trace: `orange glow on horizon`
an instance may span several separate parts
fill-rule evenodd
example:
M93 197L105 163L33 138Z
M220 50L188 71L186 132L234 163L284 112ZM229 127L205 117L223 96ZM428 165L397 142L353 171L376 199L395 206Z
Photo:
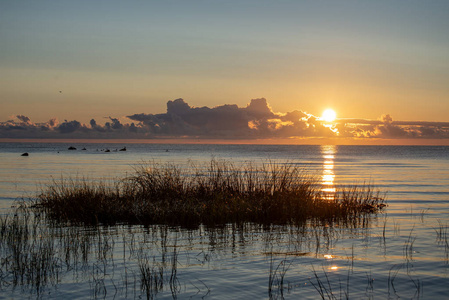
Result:
M177 144L248 144L271 145L356 145L418 145L441 146L449 146L449 139L394 139L372 138L343 138L337 137L333 138L311 137L294 137L296 138L246 139L205 139L169 138L147 139L85 139L73 138L69 139L45 138L41 139L25 138L0 138L0 142L5 143L24 142L47 143L128 143L133 144L137 143L158 144L176 143Z

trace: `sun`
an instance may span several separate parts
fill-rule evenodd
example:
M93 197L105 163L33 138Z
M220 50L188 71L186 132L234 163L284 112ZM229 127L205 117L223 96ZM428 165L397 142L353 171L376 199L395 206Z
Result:
M336 118L336 112L334 110L330 109L326 109L322 114L321 119L327 122L333 122Z

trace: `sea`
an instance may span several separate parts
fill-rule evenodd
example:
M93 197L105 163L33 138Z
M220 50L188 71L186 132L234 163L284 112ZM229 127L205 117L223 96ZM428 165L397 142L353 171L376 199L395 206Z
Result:
M21 202L36 197L40 190L53 181L63 178L82 178L86 180L119 180L133 173L135 168L147 163L173 164L184 168L192 164L206 164L212 160L228 161L235 165L276 163L297 165L316 178L325 192L344 186L369 184L386 196L386 206L382 211L354 224L309 224L296 228L292 226L261 226L257 224L234 225L228 224L219 228L184 228L153 225L149 227L120 225L101 228L110 238L107 259L98 257L99 247L93 249L81 267L61 268L56 279L48 281L37 290L27 282L14 282L3 267L0 276L0 299L22 298L119 299L397 299L449 299L449 146L259 145L209 144L85 143L75 141L71 143L32 143L24 142L0 143L0 214L9 215ZM153 280L146 281L141 277L145 269Z

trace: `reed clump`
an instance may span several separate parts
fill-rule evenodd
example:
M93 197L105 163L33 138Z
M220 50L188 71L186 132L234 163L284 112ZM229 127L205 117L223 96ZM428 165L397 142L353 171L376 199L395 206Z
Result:
M205 165L194 165L184 168L170 164L143 164L135 169L135 173L121 180L117 180L109 184L78 179L64 179L56 180L42 190L36 201L36 205L43 208L49 216L57 220L88 224L112 224L117 223L146 224L163 224L187 226L196 226L200 224L213 225L229 223L252 222L266 224L284 224L302 222L310 218L321 219L345 219L358 215L378 212L384 205L384 198L369 185L356 186L338 191L330 198L321 191L319 183L302 169L292 164L285 163L281 164L271 163L256 165L250 163L237 167L230 162L213 160Z

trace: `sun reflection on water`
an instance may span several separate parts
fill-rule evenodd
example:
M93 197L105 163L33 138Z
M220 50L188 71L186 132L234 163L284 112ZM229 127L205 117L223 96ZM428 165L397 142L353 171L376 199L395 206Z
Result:
M337 147L334 145L322 145L320 151L321 149L321 154L323 158L323 171L321 183L322 187L321 190L325 199L333 200L336 192L335 185L334 161L337 150Z

